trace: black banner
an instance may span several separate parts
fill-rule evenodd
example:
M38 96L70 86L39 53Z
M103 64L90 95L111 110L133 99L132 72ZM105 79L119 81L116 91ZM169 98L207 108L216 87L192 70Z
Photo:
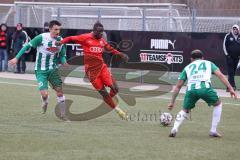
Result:
M205 59L209 60L213 62L226 74L226 67L225 58L223 50L223 41L225 34L223 33L194 33L156 32L127 31L106 31L107 39L108 42L117 49L129 55L130 59L130 62L142 62L142 64L147 63L157 63L165 65L172 71L180 72L186 65L190 63L190 52L194 49L199 49L203 51ZM83 54L82 50L80 46L75 44L67 44L67 57L70 58L76 55L82 56ZM85 33L90 32L90 30L63 29L62 29L61 34L63 37ZM111 60L112 55L108 53L104 53L104 58L106 63L110 65L110 60L112 63L112 67L119 67L119 59L114 57ZM31 38L43 32L41 28L27 28L25 29ZM35 60L35 51L33 50L29 53L28 58L30 60Z

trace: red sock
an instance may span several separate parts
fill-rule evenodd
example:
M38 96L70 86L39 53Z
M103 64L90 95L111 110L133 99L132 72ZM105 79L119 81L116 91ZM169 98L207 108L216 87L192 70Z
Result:
M116 105L112 99L112 96L111 98L108 94L108 96L103 97L104 101L112 108L114 109L116 106Z
M110 97L114 97L117 93L112 89L110 91Z
M111 97L113 97L118 93L114 91L116 90L111 89L109 94L110 94ZM117 85L115 80L112 76L113 85Z

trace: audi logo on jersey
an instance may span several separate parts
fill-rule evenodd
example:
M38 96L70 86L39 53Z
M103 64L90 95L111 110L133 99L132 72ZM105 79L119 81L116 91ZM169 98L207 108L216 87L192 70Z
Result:
M94 53L96 53L103 52L103 48L99 47L90 47L90 51Z

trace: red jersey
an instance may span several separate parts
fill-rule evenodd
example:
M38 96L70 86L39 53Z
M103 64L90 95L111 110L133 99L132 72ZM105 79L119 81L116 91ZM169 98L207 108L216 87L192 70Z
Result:
M74 42L80 44L83 49L84 53L84 64L87 70L90 69L95 69L104 64L104 62L102 56L104 49L108 50L109 51L113 54L119 54L119 51L116 50L107 43L103 38L99 39L96 39L93 35L92 33L85 33L87 34L82 34L77 36L73 36L67 37L60 41L63 43Z

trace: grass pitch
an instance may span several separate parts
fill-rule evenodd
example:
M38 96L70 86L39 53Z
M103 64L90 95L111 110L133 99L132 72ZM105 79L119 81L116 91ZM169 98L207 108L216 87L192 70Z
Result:
M238 102L227 98L223 98L224 103L222 118L219 127L219 132L223 134L223 138L217 139L209 138L208 133L211 125L212 109L208 107L205 103L199 102L196 107L192 112L192 120L184 122L176 138L169 138L168 135L171 127L162 127L159 122L159 112L163 111L167 111L166 107L169 101L170 96L166 95L167 98L136 98L136 106L128 106L121 100L120 105L129 112L130 118L128 122L122 120L113 112L92 120L86 121L76 121L69 123L62 122L55 116L54 109L56 102L55 93L50 88L50 99L48 111L45 115L41 114L41 100L34 81L3 79L1 77L0 82L0 152L0 160L75 160L79 159L90 160L94 159L103 160L137 160L141 159L166 160L174 160L178 159L191 160L216 160L239 159L240 154L239 150L240 146L240 129L239 125L240 121L240 106L238 106ZM81 113L95 108L101 101L93 98L75 95L66 95L67 99L72 99L74 103L71 108L71 113ZM176 107L172 113L175 114L180 110L182 101L178 99Z

